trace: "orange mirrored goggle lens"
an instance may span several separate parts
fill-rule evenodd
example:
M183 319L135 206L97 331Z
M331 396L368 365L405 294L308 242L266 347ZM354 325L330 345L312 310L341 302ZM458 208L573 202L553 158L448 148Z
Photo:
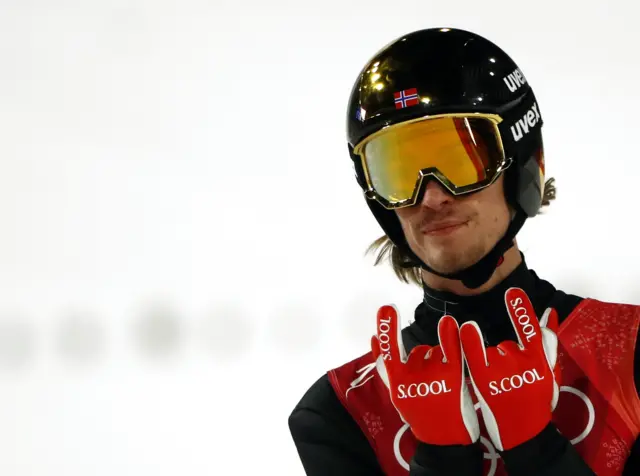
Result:
M492 182L504 160L504 155L496 122L486 118L472 117L442 117L423 120L392 128L371 138L357 151L363 160L363 164L369 185L378 197L389 206L401 205L414 199L423 174L433 174L454 194L464 193L481 188Z

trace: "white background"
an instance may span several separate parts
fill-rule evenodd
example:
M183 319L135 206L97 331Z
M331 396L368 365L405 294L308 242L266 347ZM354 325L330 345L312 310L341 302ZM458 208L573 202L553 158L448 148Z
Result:
M356 184L347 152L344 128L347 98L360 67L381 47L406 32L436 25L472 29L498 43L517 61L537 94L544 119L548 175L557 178L558 197L546 214L527 223L519 238L529 266L562 289L606 300L640 302L637 235L639 69L636 5L630 1L403 1L311 1L137 0L83 1L3 0L0 10L0 474L12 476L304 474L287 427L287 416L309 386L324 372L367 351L377 306L396 302L408 322L421 298L420 288L399 283L388 266L374 268L364 249L381 233Z

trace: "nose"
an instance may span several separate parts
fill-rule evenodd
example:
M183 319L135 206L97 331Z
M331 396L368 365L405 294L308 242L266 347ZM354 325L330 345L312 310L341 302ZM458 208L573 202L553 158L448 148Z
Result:
M454 199L453 195L448 192L437 180L433 179L427 181L422 199L419 203L421 206L433 209L438 210L452 203Z

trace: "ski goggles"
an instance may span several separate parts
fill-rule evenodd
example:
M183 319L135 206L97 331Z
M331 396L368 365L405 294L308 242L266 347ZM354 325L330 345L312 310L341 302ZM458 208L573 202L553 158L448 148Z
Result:
M501 116L489 114L448 114L421 118L385 128L370 136L354 148L354 152L361 160L367 185L366 196L375 199L387 209L401 208L414 205L417 201L424 178L430 176L435 178L454 195L459 195L474 192L491 185L511 163L506 157L499 126L502 121Z

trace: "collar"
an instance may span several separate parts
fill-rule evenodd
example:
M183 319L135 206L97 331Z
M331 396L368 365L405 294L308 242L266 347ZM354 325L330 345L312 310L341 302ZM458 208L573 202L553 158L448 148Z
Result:
M467 296L460 296L449 292L436 290L423 283L424 300L423 301L425 305L430 311L445 314L467 309L472 309L489 305L499 304L504 306L504 294L509 287L519 287L523 289L528 293L533 291L536 283L535 274L528 269L524 256L521 252L522 261L504 280L491 289L480 294Z
M423 285L424 299L415 311L415 325L420 328L421 339L426 343L437 344L437 324L440 318L446 314L452 315L460 325L465 322L473 320L478 323L488 343L495 344L507 339L515 338L515 334L508 315L504 299L504 294L509 287L518 287L524 290L530 298L538 315L542 315L555 290L550 284L539 279L533 270L528 268L522 252L522 262L504 280L491 289L481 294L469 296L460 296L449 292L439 291Z

